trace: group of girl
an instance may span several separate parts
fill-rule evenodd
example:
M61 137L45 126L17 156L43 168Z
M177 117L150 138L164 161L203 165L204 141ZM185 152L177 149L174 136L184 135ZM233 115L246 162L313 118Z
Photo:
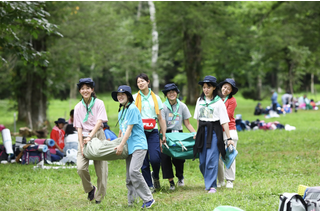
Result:
M129 156L126 160L126 184L128 191L128 205L133 205L138 195L143 201L142 208L150 208L155 202L152 193L160 188L159 173L162 167L163 179L168 179L171 191L175 189L174 177L172 164L174 164L178 181L177 186L184 186L184 178L183 173L185 160L176 159L168 156L161 152L162 144L166 143L166 132L182 132L184 124L189 131L194 133L195 144L194 149L194 155L199 154L200 170L204 177L205 189L210 193L215 193L217 187L225 186L225 178L227 182L227 187L232 189L235 176L235 161L230 168L224 171L223 161L219 160L219 154L224 159L226 153L225 148L231 144L236 147L238 138L235 126L234 111L237 104L233 95L237 93L238 89L233 79L227 79L218 84L214 76L207 76L199 83L202 87L203 92L197 101L194 116L197 121L197 133L188 119L192 116L187 106L178 99L179 89L174 83L167 84L162 91L166 98L165 103L149 88L150 80L146 74L140 74L135 78L139 90L137 94L132 95L131 88L125 85L119 86L117 91L112 92L113 100L119 102L118 118L119 128L119 133L118 137L122 137L122 142L116 148L116 154L121 154L124 146L128 145ZM107 161L94 161L97 178L97 188L91 184L88 170L89 160L83 156L83 146L94 137L105 141L105 136L102 130L102 123L108 121L103 101L97 98L94 92L94 82L89 78L79 79L78 88L82 98L75 108L74 115L74 125L78 130L79 140L77 170L82 181L83 187L90 201L94 199L99 203L105 195L108 172ZM158 123L161 129L158 130ZM220 182L217 184L217 177ZM150 164L152 168L151 173Z

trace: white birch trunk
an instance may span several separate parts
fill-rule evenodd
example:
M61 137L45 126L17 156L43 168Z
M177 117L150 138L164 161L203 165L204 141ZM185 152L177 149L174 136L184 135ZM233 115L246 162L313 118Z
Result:
M157 62L159 45L158 44L158 33L156 29L155 12L156 14L155 7L153 1L148 1L150 14L150 18L152 23L152 44L153 42L152 49L152 61L151 59L152 65L151 63L152 70L153 84L152 82L154 94L155 93L158 94L159 92L159 77L157 73L156 72L156 64Z
M314 94L314 75L312 72L311 77L311 86L310 84L311 88L311 93Z

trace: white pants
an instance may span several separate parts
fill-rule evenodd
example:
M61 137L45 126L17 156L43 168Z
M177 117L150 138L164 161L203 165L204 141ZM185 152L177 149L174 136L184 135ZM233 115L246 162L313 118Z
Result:
M223 167L225 167L225 166L223 162L219 157L218 173L218 177L219 183L223 182L226 178L226 180L234 181L235 180L236 166L236 160L233 162L229 169ZM238 135L236 130L229 130L230 134L231 137L234 142L234 146L236 149L238 139ZM223 140L225 141L227 138L225 131L224 133L223 131ZM226 149L227 145L227 143L225 146Z

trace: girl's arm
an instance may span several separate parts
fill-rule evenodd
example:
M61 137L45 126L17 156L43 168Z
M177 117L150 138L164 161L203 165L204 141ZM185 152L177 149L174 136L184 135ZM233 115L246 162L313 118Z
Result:
M133 125L129 125L128 124L127 129L120 144L116 147L115 146L116 153L117 155L121 155L123 150L124 145L126 144L128 139L130 136L132 131Z
M83 141L82 132L82 128L77 128L78 136L78 138L80 145L81 154L83 155Z
M231 138L229 130L229 126L228 123L226 123L222 124L222 125L226 134L227 138ZM231 143L234 147L234 143L233 140L228 140L227 143L227 145L228 147Z
M199 120L197 120L197 130L199 127ZM193 138L196 139L196 137L197 131Z
M189 120L190 119L184 119L184 123L187 129L191 132L196 132L192 125L191 124Z
M161 114L161 110L158 111L160 111L158 115L157 116L159 123L161 131L163 136L162 139L162 143L166 143L166 135L165 137L166 129L166 123ZM160 147L161 145L161 139L160 141Z

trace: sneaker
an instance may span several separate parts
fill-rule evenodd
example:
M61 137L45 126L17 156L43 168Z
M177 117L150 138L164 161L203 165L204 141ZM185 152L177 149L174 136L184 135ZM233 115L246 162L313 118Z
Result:
M102 201L97 201L96 199L96 204L100 204L101 202Z
M96 188L94 185L93 188L88 194L88 200L91 201L93 200L95 196Z
M152 170L151 174L153 181L155 189L159 189L160 187L160 183L159 179L155 179L153 174L154 174Z
M219 182L217 185L218 188L220 188L224 186L225 186L225 181L221 181L223 182Z
M214 188L209 188L211 189L207 192L210 193L216 193L216 189Z
M153 193L155 192L155 188L153 187L149 187L149 188L152 194Z
M150 208L155 202L155 201L153 198L152 200L148 202L143 204L141 208Z
M174 185L170 185L169 191L170 190L175 190L175 186Z
M179 179L177 185L180 186L184 186L185 185L184 182L184 177L183 179Z
M233 182L229 180L227 182L226 188L233 188Z

